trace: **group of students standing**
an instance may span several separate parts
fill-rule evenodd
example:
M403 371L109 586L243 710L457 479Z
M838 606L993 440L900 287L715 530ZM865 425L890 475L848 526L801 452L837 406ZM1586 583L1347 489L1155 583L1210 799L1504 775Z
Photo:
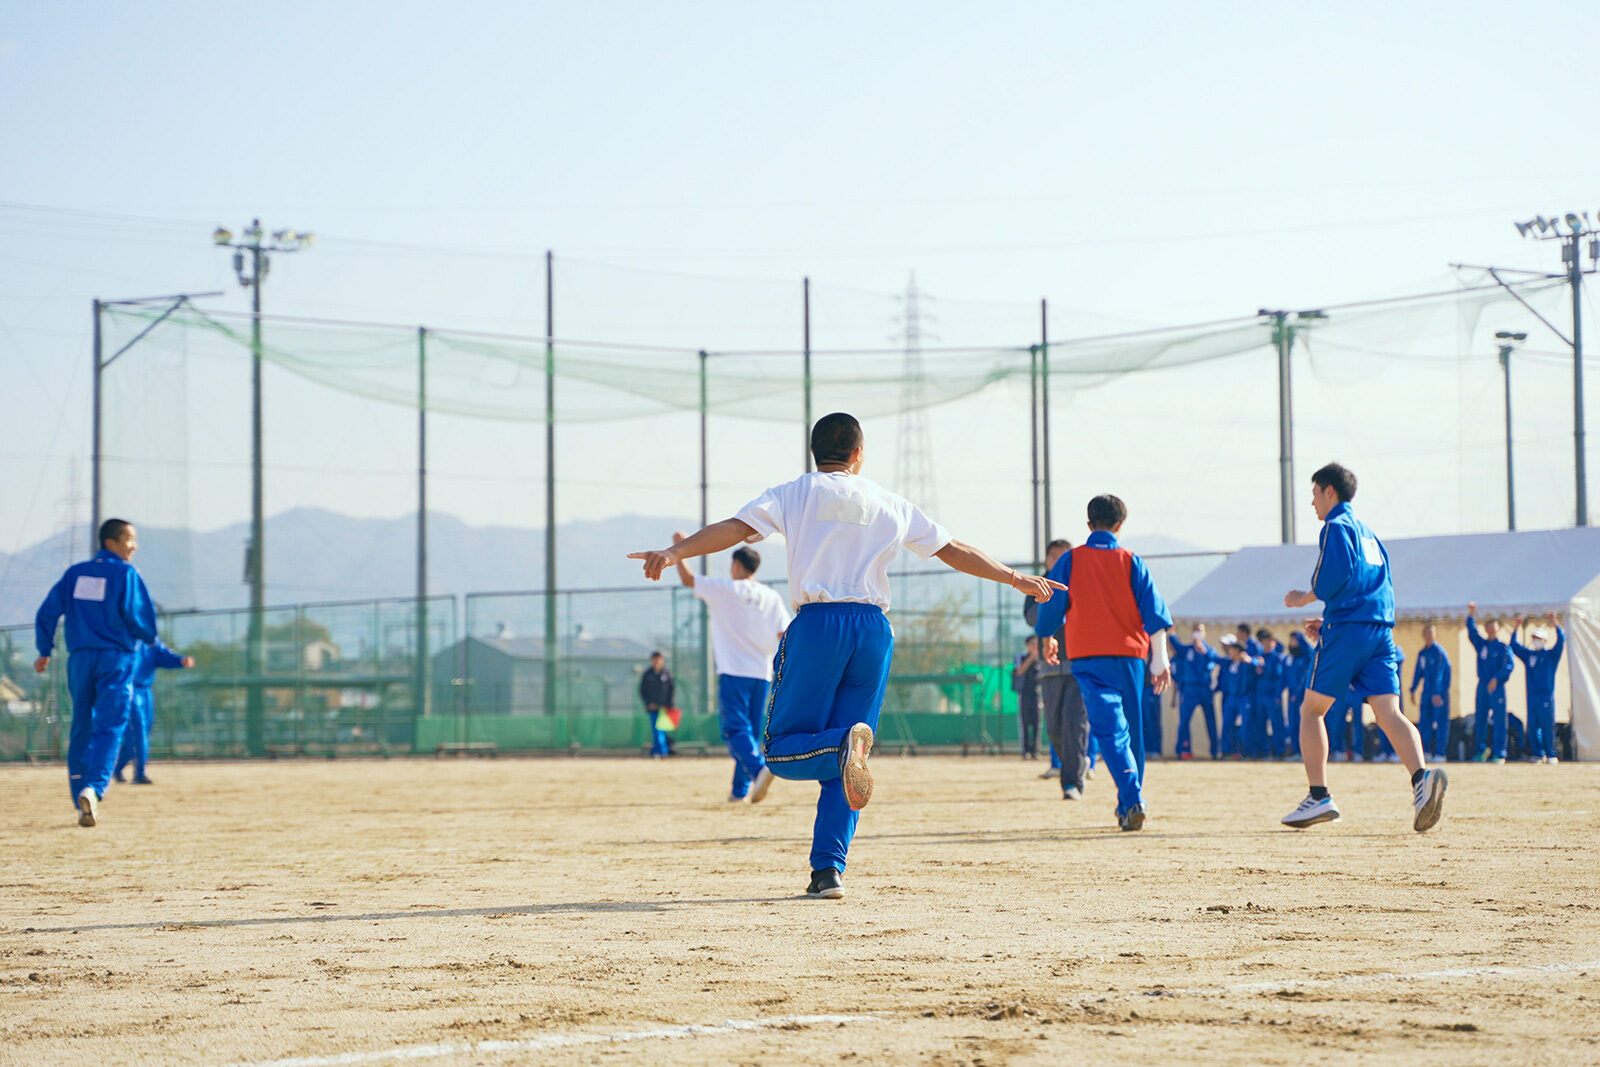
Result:
M1315 663L1316 643L1296 629L1281 643L1270 630L1242 624L1220 638L1221 653L1208 643L1205 624L1195 624L1184 644L1170 637L1173 703L1178 713L1176 759L1193 760L1192 722L1199 712L1212 759L1296 759L1300 757L1298 715ZM1527 617L1515 616L1509 642L1502 640L1499 620L1487 619L1479 631L1476 603L1469 605L1465 628L1476 653L1477 678L1471 733L1472 761L1503 763L1507 757L1510 716L1506 688L1518 660L1523 664L1528 701L1523 751L1527 760L1545 764L1559 763L1555 718L1555 678L1565 647L1565 633L1553 613L1520 640ZM1072 699L1045 681L1052 670L1037 657L1037 639L1032 636L1014 664L1013 688L1017 693L1023 758L1035 756L1040 720L1049 728L1052 769L1043 776L1054 777L1062 765L1063 790L1082 795L1074 735L1060 724L1075 722ZM1417 710L1417 724L1426 754L1440 762L1450 757L1452 665L1433 624L1427 624L1407 694ZM1366 754L1362 695L1352 692L1338 698L1326 716L1330 755L1351 761ZM1159 758L1162 748L1162 699L1150 685L1148 674L1142 710L1145 751ZM1400 761L1386 735L1379 731L1376 761Z

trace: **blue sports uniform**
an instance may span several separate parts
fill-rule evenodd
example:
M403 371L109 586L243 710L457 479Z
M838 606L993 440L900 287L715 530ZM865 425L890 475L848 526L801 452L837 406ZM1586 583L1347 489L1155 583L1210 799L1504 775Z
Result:
M1533 649L1521 644L1514 633L1510 645L1513 652L1524 664L1528 706L1527 751L1531 756L1557 758L1555 730L1555 709L1554 696L1556 673L1564 648L1564 631L1557 626L1555 643L1547 648Z
M140 643L157 641L155 608L146 586L136 570L110 550L103 549L91 560L72 565L46 596L35 617L36 645L41 657L51 657L58 620L65 619L64 636L69 655L67 668L73 711L67 757L70 795L75 803L83 788L93 788L96 798L103 797L110 782L132 706Z
M1252 754L1261 759L1287 755L1291 752L1284 710L1284 694L1290 658L1280 645L1269 651L1264 650L1258 658L1252 738Z
M1343 501L1329 511L1320 534L1320 552L1312 582L1312 593L1325 604L1320 638L1308 689L1333 700L1352 689L1361 697L1401 693L1398 665L1401 657L1392 635L1395 616L1392 580L1387 551L1370 529L1356 519L1348 503Z
M1141 803L1145 765L1142 702L1149 639L1161 640L1173 621L1141 558L1120 547L1112 532L1095 529L1081 547L1062 554L1047 576L1068 588L1039 605L1034 632L1043 639L1068 624L1067 647L1075 652L1093 649L1097 654L1077 656L1069 661L1084 698L1092 735L1098 743L1102 757L1118 786L1118 817ZM1073 590L1074 558L1081 555L1084 571L1076 594ZM1099 654L1120 645L1135 654Z
M1314 659L1315 646L1299 630L1290 634L1288 643L1289 657L1285 672L1285 685L1288 691L1287 735L1292 752L1298 756L1300 752L1299 738L1300 710L1308 687Z
M1173 640L1171 647L1173 679L1178 691L1179 709L1176 751L1180 757L1192 755L1190 723L1194 712L1199 711L1206 731L1212 759L1220 758L1216 704L1212 672L1217 665L1228 661L1206 645L1198 649L1191 643L1179 645Z
M1246 733L1251 715L1256 677L1253 660L1247 657L1231 660L1219 669L1217 683L1222 699L1221 752L1229 756L1242 756L1247 754Z
M1361 751L1362 716L1361 711L1362 697L1350 691L1334 702L1324 717L1329 741L1329 753L1331 759L1335 754L1357 753Z
M1477 756L1481 757L1489 752L1491 744L1490 731L1493 731L1492 746L1494 758L1504 759L1507 751L1507 709L1506 684L1514 672L1515 660L1510 646L1498 640L1490 640L1480 633L1475 617L1469 616L1466 621L1468 636L1476 652L1477 676L1474 722L1474 745ZM1491 692L1490 682L1495 683Z
M1444 760L1447 754L1449 727L1449 698L1452 681L1452 667L1449 657L1437 642L1420 649L1409 690L1415 698L1420 685L1421 693L1419 705L1420 732L1424 749L1432 759Z
M156 669L181 669L184 665L183 657L158 641L153 644L140 644L139 665L134 677L133 703L128 723L125 729L115 773L120 775L129 764L133 764L135 781L145 779L153 717L153 687Z

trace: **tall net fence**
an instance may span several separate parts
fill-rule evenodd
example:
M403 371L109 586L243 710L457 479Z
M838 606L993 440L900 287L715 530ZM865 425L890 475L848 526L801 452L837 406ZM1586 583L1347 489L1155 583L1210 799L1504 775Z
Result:
M157 672L152 750L158 758L224 758L242 756L374 756L492 748L496 751L617 751L647 744L649 732L638 694L640 673L652 651L663 651L676 682L675 702L686 712L678 736L688 750L716 751L721 736L708 679L703 615L689 588L674 586L557 592L554 685L547 689L546 598L542 592L495 592L457 596L268 607L265 613L263 669L253 674L247 653L250 612L242 609L169 613L159 620L164 643L196 660L194 669ZM913 747L1002 748L1016 743L1015 699L1009 670L1026 637L1021 596L1001 586L942 570L894 576L896 652L883 718L883 743ZM65 751L72 710L66 686L68 652L60 650L43 676L33 673L34 637L32 626L0 628L0 759L56 759ZM1226 557L1211 554L1149 558L1152 573L1167 596L1175 598ZM265 711L261 749L251 751L248 709L251 689L260 690Z
M665 522L692 522L700 513L703 426L706 513L714 519L802 469L805 416L843 408L861 415L867 432L867 474L923 502L960 536L1013 559L1032 556L1038 503L1048 494L1039 534L1079 531L1082 501L1108 489L1129 501L1131 536L1158 534L1202 550L1279 540L1278 342L1270 317L1039 341L1038 307L935 301L914 361L892 337L906 300L816 285L810 292L812 352L799 348L800 306L793 288L726 282L716 309L676 314L650 283L598 271L627 294L625 316L581 265L561 265L554 290L567 328L620 338L606 343L263 316L264 511L275 523L265 554L268 601L397 595L414 591L415 519L378 528L358 544L325 535L326 514L414 517L425 479L429 528L447 547L456 525L517 535L495 558L436 551L428 591L542 587L547 464L553 467L559 574L608 583L626 580L620 551L590 559L586 524L641 515L639 548L662 542ZM1504 383L1494 333L1531 332L1514 365L1519 521L1528 528L1573 521L1571 365L1524 304L1559 319L1567 294L1544 279L1508 290L1495 284L1324 310L1290 320L1295 496L1313 467L1335 457L1361 473L1363 514L1390 537L1504 527ZM242 534L250 509L250 316L219 311L120 304L104 310L103 430L101 514L133 516L150 533L141 561L170 607L227 607L242 600ZM920 466L895 462L916 441L932 455ZM899 469L931 471L912 484L898 484ZM555 456L546 455L546 424L554 422ZM1077 312L1073 325L1105 325Z

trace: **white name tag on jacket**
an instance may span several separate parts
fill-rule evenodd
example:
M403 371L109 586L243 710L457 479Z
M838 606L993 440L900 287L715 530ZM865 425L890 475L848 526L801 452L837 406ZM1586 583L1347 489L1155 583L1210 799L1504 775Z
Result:
M106 578L81 575L76 580L72 597L78 600L99 601L105 601Z
M824 522L838 522L859 525L867 525L869 521L869 509L865 497L855 493L831 488L819 490L817 502L817 520Z
M1378 541L1371 537L1365 537L1361 539L1363 554L1367 563L1376 566L1381 566L1384 561Z

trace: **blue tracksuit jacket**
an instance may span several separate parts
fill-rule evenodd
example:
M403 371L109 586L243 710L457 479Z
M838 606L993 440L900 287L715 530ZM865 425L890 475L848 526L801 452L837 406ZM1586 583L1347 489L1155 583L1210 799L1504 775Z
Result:
M1418 655L1410 688L1410 692L1414 695L1420 685L1425 695L1444 695L1449 692L1452 682L1452 666L1448 656L1440 645L1436 643L1422 649Z
M1557 627L1555 644L1536 650L1523 645L1514 634L1509 645L1513 654L1523 662L1525 669L1525 683L1530 700L1539 697L1549 697L1554 695L1557 668L1564 650L1564 631Z
M1355 518L1348 503L1341 502L1329 512L1320 534L1320 556L1313 576L1312 591L1325 605L1324 623L1358 622L1393 625L1395 618L1394 600L1389 561L1386 550L1371 530Z
M1489 640L1480 633L1475 617L1469 616L1466 621L1468 636L1477 653L1477 682L1479 694L1496 700L1504 698L1505 684L1514 672L1514 662L1512 648L1505 643L1497 640ZM1498 680L1499 684L1493 694L1489 693L1487 687L1490 680Z
M93 559L70 566L44 599L35 619L36 645L41 657L52 656L57 622L65 615L65 643L69 652L96 650L135 654L141 642L157 642L155 607L144 582L133 566L104 548Z

